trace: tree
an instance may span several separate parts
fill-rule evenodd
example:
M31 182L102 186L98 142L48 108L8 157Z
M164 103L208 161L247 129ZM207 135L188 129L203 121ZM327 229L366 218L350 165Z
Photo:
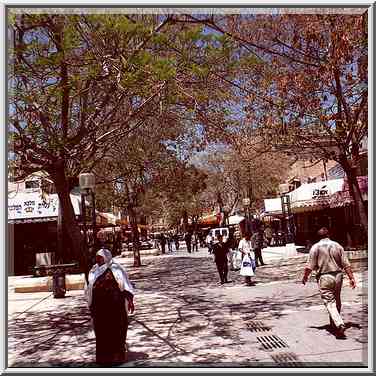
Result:
M76 177L81 171L91 171L98 162L107 156L112 146L155 117L156 112L166 114L166 126L176 124L178 115L191 126L197 117L202 117L209 105L208 95L214 95L213 87L206 88L207 80L206 72L194 63L195 59L205 60L203 54L197 43L202 31L189 26L177 25L170 16L84 15L29 14L25 13L11 17L8 31L10 39L9 61L13 67L9 76L10 101L9 106L9 148L14 180L39 170L45 170L54 182L59 197L64 223L72 243L76 248L75 253L83 265L87 264L85 253L80 251L81 235L69 196L70 189L69 179ZM208 38L206 46L218 44L213 50L221 50L222 44ZM214 121L218 114L212 113Z
M318 160L335 160L342 166L349 182L351 192L364 229L368 229L366 206L361 195L355 172L359 163L359 144L367 134L368 93L367 84L367 13L363 10L357 14L336 14L332 11L324 12L318 10L318 14L290 14L283 12L278 15L243 15L227 17L200 17L200 21L216 31L228 36L239 43L239 49L253 60L248 70L239 71L239 77L231 83L239 89L244 105L244 112L251 127L258 128L265 141L277 149Z
M284 171L286 171L291 159L283 153L268 152L260 153L258 150L260 146L260 138L240 132L233 140L233 144L209 154L202 159L200 164L201 168L204 168L208 176L206 194L211 207L217 206L225 213L225 217L229 214L233 214L235 210L241 207L241 199L248 196L251 200L251 207L254 209L261 205L264 198L277 190L278 184L282 182L285 177Z

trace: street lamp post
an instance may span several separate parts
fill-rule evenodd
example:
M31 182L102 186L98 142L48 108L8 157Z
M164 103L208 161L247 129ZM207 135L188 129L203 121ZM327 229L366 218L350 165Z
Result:
M95 185L95 175L92 173L83 173L79 175L79 183L81 194L81 207L83 224L84 238L84 245L85 253L87 253L88 247L87 238L86 215L86 196L91 196L92 204L92 220L93 242L93 249L96 245L96 224L95 201L95 195L94 191Z
M246 216L245 225L245 233L251 233L250 213L250 207L251 201L249 197L245 197L242 202L245 209L245 218Z
M289 188L288 184L280 184L279 188L281 196L281 203L283 218L284 227L286 235L286 244L290 244L294 243L294 226L293 217L291 213L291 209L290 196L288 195L289 189Z

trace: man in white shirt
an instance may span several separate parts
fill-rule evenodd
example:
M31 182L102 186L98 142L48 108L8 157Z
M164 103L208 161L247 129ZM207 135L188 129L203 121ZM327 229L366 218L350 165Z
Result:
M316 270L316 276L320 293L324 303L328 311L331 325L336 329L336 337L339 339L345 339L346 337L344 333L345 327L343 320L340 314L341 308L341 292L343 277L343 271L345 271L349 278L351 287L355 288L356 284L349 260L346 255L342 246L336 242L329 239L329 233L328 229L324 227L319 230L318 235L321 240L312 246L309 254L309 258L305 267L302 283L306 283L311 272Z
M249 234L245 234L244 238L240 240L239 244L238 249L242 252L243 256L247 254L250 258L250 259L254 260L255 258ZM252 284L251 277L247 276L245 278L245 283L249 286Z

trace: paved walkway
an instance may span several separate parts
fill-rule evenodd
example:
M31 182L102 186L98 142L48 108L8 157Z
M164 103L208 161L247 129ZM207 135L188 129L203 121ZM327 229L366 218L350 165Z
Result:
M305 255L286 260L265 259L268 265L257 269L256 286L246 287L238 271L230 271L230 278L233 282L222 286L218 284L218 277L215 265L205 248L190 255L183 248L177 252L157 257L144 257L142 268L134 268L130 259L119 259L127 268L136 288L136 311L131 320L128 335L129 360L123 367L300 367L328 367L367 366L367 266L359 262L355 267L359 286L351 291L346 278L343 293L343 315L347 328L347 340L336 340L327 328L328 317L318 294L316 283L312 280L305 286L300 284ZM50 293L14 293L9 283L9 367L95 367L95 339L82 290L69 291L64 299L54 299Z

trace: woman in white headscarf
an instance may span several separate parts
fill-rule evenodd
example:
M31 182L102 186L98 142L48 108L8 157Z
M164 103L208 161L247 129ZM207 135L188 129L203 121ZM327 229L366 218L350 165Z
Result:
M96 363L109 365L125 361L126 345L126 340L128 324L128 312L132 313L134 310L133 297L134 293L132 285L124 268L112 258L111 252L106 249L100 249L96 255L96 263L89 272L88 281L86 288L86 294L93 322L94 330L96 338Z

